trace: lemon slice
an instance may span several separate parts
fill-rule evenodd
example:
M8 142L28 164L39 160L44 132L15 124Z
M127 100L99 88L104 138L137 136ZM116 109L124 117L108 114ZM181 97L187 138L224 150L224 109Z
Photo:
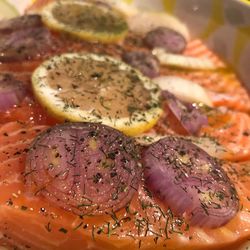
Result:
M87 54L72 53L56 56L42 63L34 72L32 76L32 84L35 95L40 103L53 115L62 120L90 122L99 122L115 128L123 132L128 135L134 136L148 130L155 125L162 112L159 101L160 91L157 85L138 71L126 64L110 57L93 54Z
M12 18L18 16L18 12L15 8L14 6L13 6L5 0L0 0L0 20L5 19Z
M52 29L69 33L85 40L94 41L98 41L106 43L113 42L117 41L121 39L126 35L128 30L128 26L124 16L121 12L104 3L99 3L84 1L67 1L54 1L44 7L42 11L42 19L45 24Z
M174 67L183 69L200 70L206 70L211 71L220 69L221 67L216 66L209 58L198 58L194 57L168 53L163 49L161 48L154 48L153 53L158 59L161 65L171 66Z

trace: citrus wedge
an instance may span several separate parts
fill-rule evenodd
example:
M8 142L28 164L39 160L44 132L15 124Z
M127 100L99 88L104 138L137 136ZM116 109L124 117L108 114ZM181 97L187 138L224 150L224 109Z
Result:
M94 54L87 54L71 53L53 57L39 66L34 72L32 76L32 84L35 95L40 103L53 115L61 120L92 122L99 122L115 128L131 136L136 135L148 130L155 125L162 112L159 106L159 98L160 92L158 87L149 79L133 68L122 62L107 56L102 56Z
M104 3L98 2L99 3L88 1L65 1L54 1L45 6L42 11L42 19L45 24L52 29L68 33L72 35L76 36L85 40L94 41L98 41L106 43L113 42L120 40L125 36L128 30L127 22L126 22L125 17L121 12Z

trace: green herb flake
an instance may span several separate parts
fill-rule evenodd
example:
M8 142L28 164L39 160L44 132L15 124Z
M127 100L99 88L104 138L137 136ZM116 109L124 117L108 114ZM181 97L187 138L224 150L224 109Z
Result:
M46 230L49 232L51 232L52 231L51 224L49 221L47 225L45 225Z
M75 231L79 229L83 224L83 222L80 222L73 230Z

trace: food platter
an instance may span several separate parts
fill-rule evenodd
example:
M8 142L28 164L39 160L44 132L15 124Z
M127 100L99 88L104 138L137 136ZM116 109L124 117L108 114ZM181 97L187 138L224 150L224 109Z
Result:
M239 1L231 1L226 4L216 1L201 2L171 1L134 1L116 2L65 0L59 2L38 0L34 3L10 1L22 14L26 8L28 15L1 22L0 67L1 98L0 107L0 156L2 160L0 172L2 191L0 198L0 212L2 216L0 223L0 244L8 249L12 247L38 249L82 249L83 243L89 249L193 249L246 249L250 235L250 196L249 192L250 156L250 99L246 89L241 85L250 86L247 59L249 54L248 9ZM14 17L17 13L7 3L6 7ZM234 17L232 9L238 12Z

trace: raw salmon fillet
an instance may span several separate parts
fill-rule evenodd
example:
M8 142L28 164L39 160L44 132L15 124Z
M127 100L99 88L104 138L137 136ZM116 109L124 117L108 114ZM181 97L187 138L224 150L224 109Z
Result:
M80 217L64 210L51 205L43 198L39 196L30 196L26 190L24 180L25 167L25 160L27 151L34 137L48 127L41 125L32 125L19 122L10 122L0 126L0 183L1 187L0 206L0 226L2 237L0 241L1 245L16 247L20 249L68 249L139 249L184 249L233 249L250 236L250 204L249 200L250 194L250 176L243 173L250 170L250 163L234 163L234 166L225 163L224 167L235 184L240 198L241 209L233 219L226 225L217 229L204 229L191 227L181 218L175 217L170 210L165 208L159 200L150 197L145 187L141 186L129 205L118 212L103 216L87 217Z
M209 249L226 250L235 250L243 243L250 239L250 151L250 134L248 130L249 124L250 100L247 92L241 85L236 75L228 70L210 72L177 70L172 68L161 67L161 74L166 75L175 75L195 81L207 89L214 105L219 107L224 106L227 110L226 114L214 113L209 119L209 124L201 129L200 136L208 135L217 139L234 154L223 163L223 167L234 184L240 199L240 209L236 216L226 225L216 229L206 229L194 227L190 227L184 218L174 216L171 210L166 207L157 198L151 197L148 190L142 183L133 199L126 207L115 213L110 213L99 216L78 216L51 204L44 198L38 195L30 195L25 185L25 176L31 173L25 172L26 155L33 140L41 132L56 123L33 99L25 100L18 106L5 113L0 113L0 184L1 188L0 203L0 246L4 246L9 249L62 250L72 249L77 250L89 249L98 250L156 249L181 250L205 250ZM128 51L139 49L128 42L122 45L101 45L95 46L90 43L70 40L57 52L82 51L108 54L119 58L125 47ZM226 65L199 40L194 40L189 43L183 55L210 59L219 67ZM30 74L40 64L42 60L33 60L20 63L13 62L0 64L0 71L23 72ZM29 11L33 11L46 4L50 0L40 0ZM175 134L168 126L165 130L166 134ZM57 34L53 34L56 39L63 39ZM51 55L46 53L44 59Z

